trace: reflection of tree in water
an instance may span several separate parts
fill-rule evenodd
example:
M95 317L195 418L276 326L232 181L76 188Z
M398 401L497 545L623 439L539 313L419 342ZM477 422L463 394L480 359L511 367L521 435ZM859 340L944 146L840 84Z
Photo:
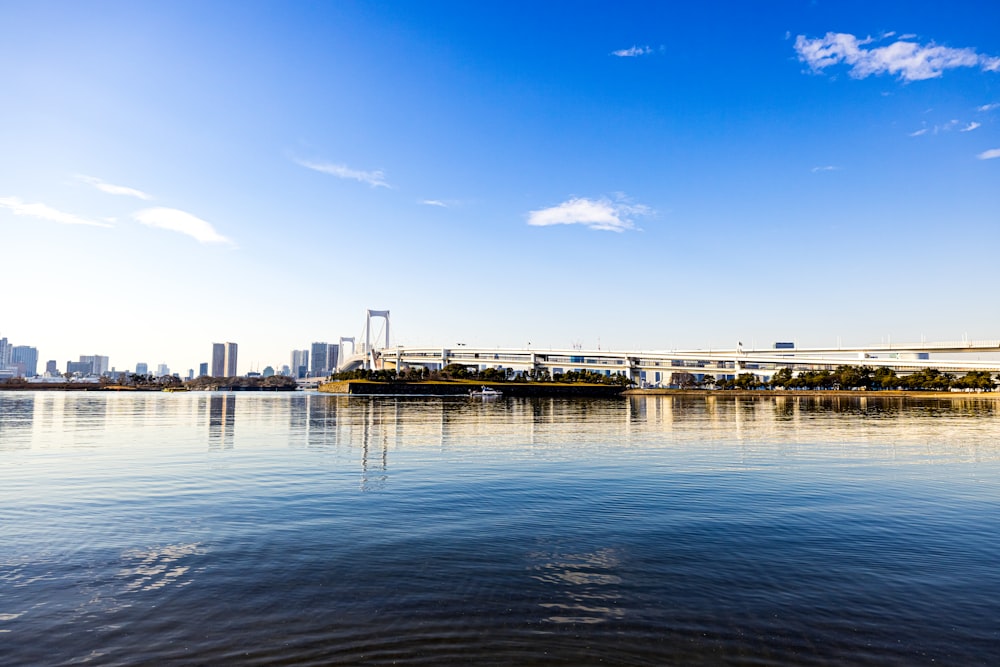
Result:
M232 394L219 394L210 396L209 403L209 449L233 449L235 412L236 397Z

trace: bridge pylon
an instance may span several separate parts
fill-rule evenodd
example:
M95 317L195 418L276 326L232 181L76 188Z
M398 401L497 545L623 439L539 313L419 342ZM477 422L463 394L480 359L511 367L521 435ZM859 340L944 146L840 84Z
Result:
M381 349L389 348L390 320L390 310L377 310L367 309L366 314L365 341L363 350L366 356L365 367L370 370L376 366L375 352L375 348L372 343L371 334L371 322L372 318L382 318L384 321L384 342Z

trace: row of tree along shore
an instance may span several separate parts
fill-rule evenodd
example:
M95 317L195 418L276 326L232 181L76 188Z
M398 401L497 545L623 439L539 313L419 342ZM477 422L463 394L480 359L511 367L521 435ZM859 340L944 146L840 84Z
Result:
M552 374L546 369L534 369L527 373L516 373L512 368L488 368L480 371L458 364L450 364L439 370L432 370L422 367L414 367L399 373L394 369L380 370L368 370L362 369L332 374L330 381L341 381L362 380L376 382L408 382L473 381L487 383L572 383L626 387L634 383L622 375L606 375L586 370Z
M776 370L768 382L763 382L755 373L745 372L729 379L717 379L711 374L705 374L699 382L691 373L676 373L674 379L680 378L673 387L685 389L759 390L763 389L858 390L950 391L955 390L978 391L993 391L1000 380L1000 373L996 379L987 371L971 371L961 376L931 368L900 376L892 368L848 365L841 365L832 370L803 371L796 374L788 367ZM495 382L530 383L586 383L630 387L635 383L620 374L607 375L585 370L552 375L544 368L520 375L511 369L490 368L478 371L459 364L451 364L438 371L415 367L399 374L394 370L358 370L334 374L330 381L413 382L471 380L487 383Z
M713 388L735 390L787 389L832 390L874 390L939 391L963 390L968 391L992 391L998 386L991 374L985 371L972 371L960 376L930 368L899 377L892 368L842 365L833 370L807 371L794 375L790 367L777 370L767 383L751 373L742 373L731 379L717 380L711 375L706 375L697 383L692 375L680 388Z
M452 364L438 370L415 367L398 374L395 370L357 370L333 374L328 383L318 387L321 392L345 394L413 394L443 396L463 395L482 385L501 391L504 396L519 397L541 396L576 397L614 397L633 384L622 375L609 376L589 371L576 371L552 374L543 369L528 374L516 373L511 369L488 368L480 371L458 364Z

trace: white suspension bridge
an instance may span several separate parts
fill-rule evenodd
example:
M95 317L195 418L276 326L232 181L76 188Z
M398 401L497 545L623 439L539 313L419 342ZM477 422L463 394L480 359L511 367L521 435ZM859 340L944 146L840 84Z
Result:
M691 374L699 381L704 375L712 375L718 380L734 377L742 373L751 373L766 381L779 369L789 367L794 374L814 370L832 370L838 366L888 367L903 375L931 368L944 372L961 373L972 371L1000 372L1000 358L988 360L970 359L971 355L1000 354L1000 340L903 343L881 343L875 345L797 348L788 344L762 349L746 349L741 344L732 349L649 351L620 351L572 349L490 348L467 347L461 344L449 347L407 347L390 344L390 310L367 310L363 339L356 348L354 338L340 338L341 362L336 370L428 368L435 371L454 363L482 371L488 368L511 369L514 373L547 372L551 375L573 371L590 371L608 375L621 374L641 385L662 386L674 384L679 374ZM372 319L381 320L381 328L372 335ZM344 355L344 344L350 342L352 355Z

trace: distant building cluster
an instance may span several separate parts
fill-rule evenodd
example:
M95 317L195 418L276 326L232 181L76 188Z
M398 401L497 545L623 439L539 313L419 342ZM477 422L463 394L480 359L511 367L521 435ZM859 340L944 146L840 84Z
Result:
M39 357L37 347L11 344L5 336L0 341L0 381L17 378L22 378L35 382L56 382L73 381L96 382L104 378L117 382L129 382L134 375L147 380L169 376L180 378L179 373L172 373L167 364L160 363L155 366L155 372L151 372L150 364L143 362L136 363L134 372L117 370L110 365L110 357L102 355L82 355L76 360L67 360L61 371L56 360L47 360L43 369L39 369ZM336 371L340 359L341 345L314 341L308 348L292 351L289 365L267 366L261 371L252 368L247 375L269 377L277 375L298 378L325 377ZM234 342L212 343L211 362L200 362L197 369L188 369L184 380L202 376L223 377L237 377L238 344Z
M10 344L7 338L3 336L0 340L0 379L19 377L33 377L37 375L38 355L37 349L31 346Z
M331 344L324 342L312 342L310 349L295 350L291 351L291 364L288 374L298 379L310 377L324 377L330 375L337 367L340 360L340 346L336 344ZM283 371L289 367L283 367Z

